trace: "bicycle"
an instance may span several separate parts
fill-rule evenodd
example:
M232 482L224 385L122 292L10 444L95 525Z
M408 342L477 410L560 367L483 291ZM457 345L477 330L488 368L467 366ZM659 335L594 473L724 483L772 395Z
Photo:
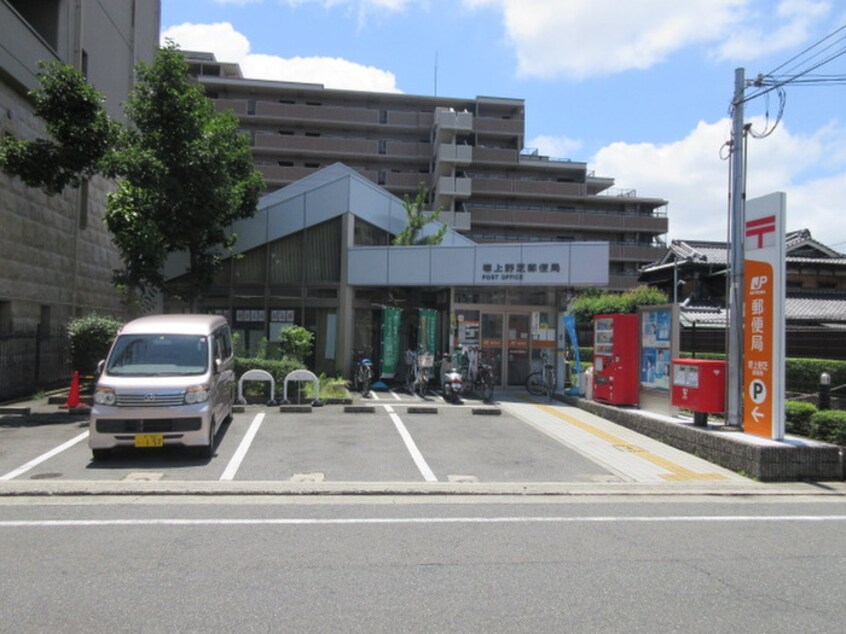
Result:
M483 401L490 401L493 395L494 387L494 383L492 366L484 362L481 356L480 350L476 347L471 346L463 348L460 352L463 360L461 366L461 370L464 381L463 392L475 391Z
M354 351L354 357L357 359L354 377L354 389L358 391L365 397L369 394L372 382L373 363L366 351Z
M409 393L416 393L422 398L428 390L429 375L434 364L434 358L432 354L425 351L421 348L417 351L410 349L406 351L405 355L406 367L406 388Z
M535 396L546 395L551 402L553 400L556 380L554 365L549 361L547 353L545 351L542 355L543 367L542 371L536 371L529 374L526 381L526 388L529 393Z

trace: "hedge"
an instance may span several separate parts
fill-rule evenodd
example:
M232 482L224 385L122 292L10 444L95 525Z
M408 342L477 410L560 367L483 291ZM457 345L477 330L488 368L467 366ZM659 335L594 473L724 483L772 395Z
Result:
M807 437L811 436L811 417L818 411L816 406L812 403L800 401L787 401L785 404L785 428L788 433L795 434Z
M281 359L271 359L236 357L235 362L235 371L236 377L239 381L243 374L249 370L257 369L266 371L273 377L275 384L276 394L274 398L281 399L284 393L284 379L291 372L298 369L303 369L302 363L295 359L288 357L284 357Z
M812 437L824 441L843 446L846 445L846 411L840 410L824 410L817 412L810 417L810 424Z

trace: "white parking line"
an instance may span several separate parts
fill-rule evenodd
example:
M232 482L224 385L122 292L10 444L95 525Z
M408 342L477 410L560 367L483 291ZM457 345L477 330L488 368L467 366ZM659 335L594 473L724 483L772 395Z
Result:
M233 480L239 468L265 417L265 413L259 413L253 420L246 434L242 440L238 448L220 478L221 481Z
M419 470L424 478L426 482L437 482L438 480L426 462L407 429L404 425L399 417L390 405L384 405L385 410L389 415Z
M765 516L739 515L734 516L607 516L547 517L541 516L515 517L418 517L396 518L180 518L60 520L16 520L0 521L0 528L56 527L196 526L256 526L373 525L454 524L615 524L638 523L654 524L691 523L817 523L846 522L846 515Z
M23 474L49 459L88 438L90 432L86 431L72 439L32 460L18 468L0 477L0 481L6 481L11 480Z

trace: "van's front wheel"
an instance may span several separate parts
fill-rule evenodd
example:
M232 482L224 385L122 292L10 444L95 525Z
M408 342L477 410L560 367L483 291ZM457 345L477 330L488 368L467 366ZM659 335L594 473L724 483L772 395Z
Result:
M209 424L208 444L197 448L197 452L200 457L204 459L211 459L214 455L214 424L211 420Z
M96 462L101 462L106 460L110 457L111 453L111 449L92 449L93 460Z

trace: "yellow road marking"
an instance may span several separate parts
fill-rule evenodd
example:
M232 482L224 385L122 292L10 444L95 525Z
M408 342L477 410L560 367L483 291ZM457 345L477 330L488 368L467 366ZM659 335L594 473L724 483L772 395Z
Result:
M635 454L639 457L668 471L668 474L659 474L663 479L675 481L692 480L723 480L727 478L723 475L716 473L697 473L660 456L656 455L641 447L627 442L616 436L550 406L541 404L535 404L542 410L608 443L618 449L630 453Z

